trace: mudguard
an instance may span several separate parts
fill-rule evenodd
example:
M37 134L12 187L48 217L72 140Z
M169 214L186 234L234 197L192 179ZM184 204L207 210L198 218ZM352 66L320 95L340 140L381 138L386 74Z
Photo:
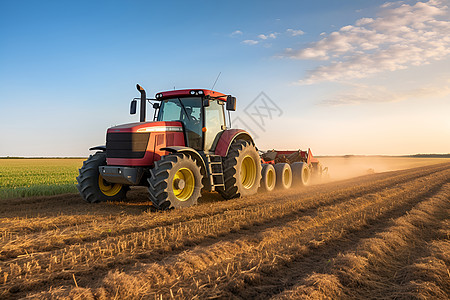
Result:
M173 153L186 153L190 154L193 158L201 164L200 166L203 173L204 174L206 174L206 165L204 160L202 156L194 149L189 147L181 146L170 146L168 147L160 148L160 150L167 151Z
M228 129L230 130L225 130L221 135L217 143L217 145L215 149L215 154L223 157L227 156L230 147L234 140L240 139L243 140L250 141L254 146L255 144L251 136L247 131L240 129Z

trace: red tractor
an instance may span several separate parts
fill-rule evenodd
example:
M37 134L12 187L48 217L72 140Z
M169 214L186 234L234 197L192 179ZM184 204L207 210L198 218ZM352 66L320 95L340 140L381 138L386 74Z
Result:
M121 125L109 128L106 137L106 145L89 148L98 151L84 162L77 178L77 188L86 202L123 201L130 186L146 186L153 205L158 209L164 210L172 208L187 207L196 204L202 190L219 192L225 199L256 194L259 188L269 191L273 190L277 181L282 188L289 188L293 179L299 178L299 184L307 184L311 173L321 173L322 169L310 152L296 151L283 152L269 151L260 155L250 134L244 130L226 128L225 110L235 111L237 98L214 91L202 89L175 90L157 93L154 99L147 99L145 90L137 84L140 95L140 122ZM156 101L153 105L155 112L153 122L146 122L146 102L152 100ZM131 115L136 113L137 100L133 99L130 110Z

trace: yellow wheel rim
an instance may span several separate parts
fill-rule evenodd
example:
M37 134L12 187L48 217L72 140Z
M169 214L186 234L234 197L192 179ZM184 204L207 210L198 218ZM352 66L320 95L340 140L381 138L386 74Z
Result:
M269 169L267 175L267 184L269 189L272 189L270 188L274 187L275 183L275 172L271 169Z
M256 177L256 164L254 160L251 156L247 156L243 159L240 172L240 176L242 185L245 189L250 189L254 185Z
M284 179L284 183L287 185L291 184L290 183L291 178L290 173L288 169L285 169L284 174L283 172Z
M305 184L306 183L309 181L309 171L306 167L303 171L303 176Z
M180 168L176 173L173 179L172 184L173 191L176 198L180 201L185 201L189 199L192 195L194 191L195 185L195 178L193 173L190 169L186 168Z
M101 175L99 175L98 182L99 187L101 192L105 195L110 197L114 196L120 192L122 188L122 184L116 183L110 183L104 180Z

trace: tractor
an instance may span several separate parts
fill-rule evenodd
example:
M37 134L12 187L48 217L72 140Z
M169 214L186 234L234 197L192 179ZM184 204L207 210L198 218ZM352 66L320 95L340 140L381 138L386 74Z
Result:
M188 89L167 91L157 93L154 99L147 99L145 90L137 83L140 98L132 99L130 113L135 114L140 99L140 122L126 124L112 127L107 130L106 145L89 148L98 151L86 160L79 171L77 187L83 199L90 203L109 201L124 201L130 186L143 186L147 187L150 200L156 209L165 210L192 206L196 204L203 191L217 191L225 199L251 195L261 191L272 191L276 185L285 189L290 187L293 179L303 185L308 184L311 172L322 173L322 168L310 152L299 151L281 152L277 151L259 152L251 135L243 129L234 129L227 127L225 110L227 110L230 124L230 111L236 111L236 97L206 89ZM151 102L155 111L151 122L146 121L146 102Z

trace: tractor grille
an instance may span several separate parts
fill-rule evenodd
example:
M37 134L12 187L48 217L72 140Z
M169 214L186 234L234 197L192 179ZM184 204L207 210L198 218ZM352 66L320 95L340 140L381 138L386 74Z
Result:
M108 158L129 158L136 159L143 158L145 154L147 147L150 135L150 133L108 133L106 140L106 153Z

